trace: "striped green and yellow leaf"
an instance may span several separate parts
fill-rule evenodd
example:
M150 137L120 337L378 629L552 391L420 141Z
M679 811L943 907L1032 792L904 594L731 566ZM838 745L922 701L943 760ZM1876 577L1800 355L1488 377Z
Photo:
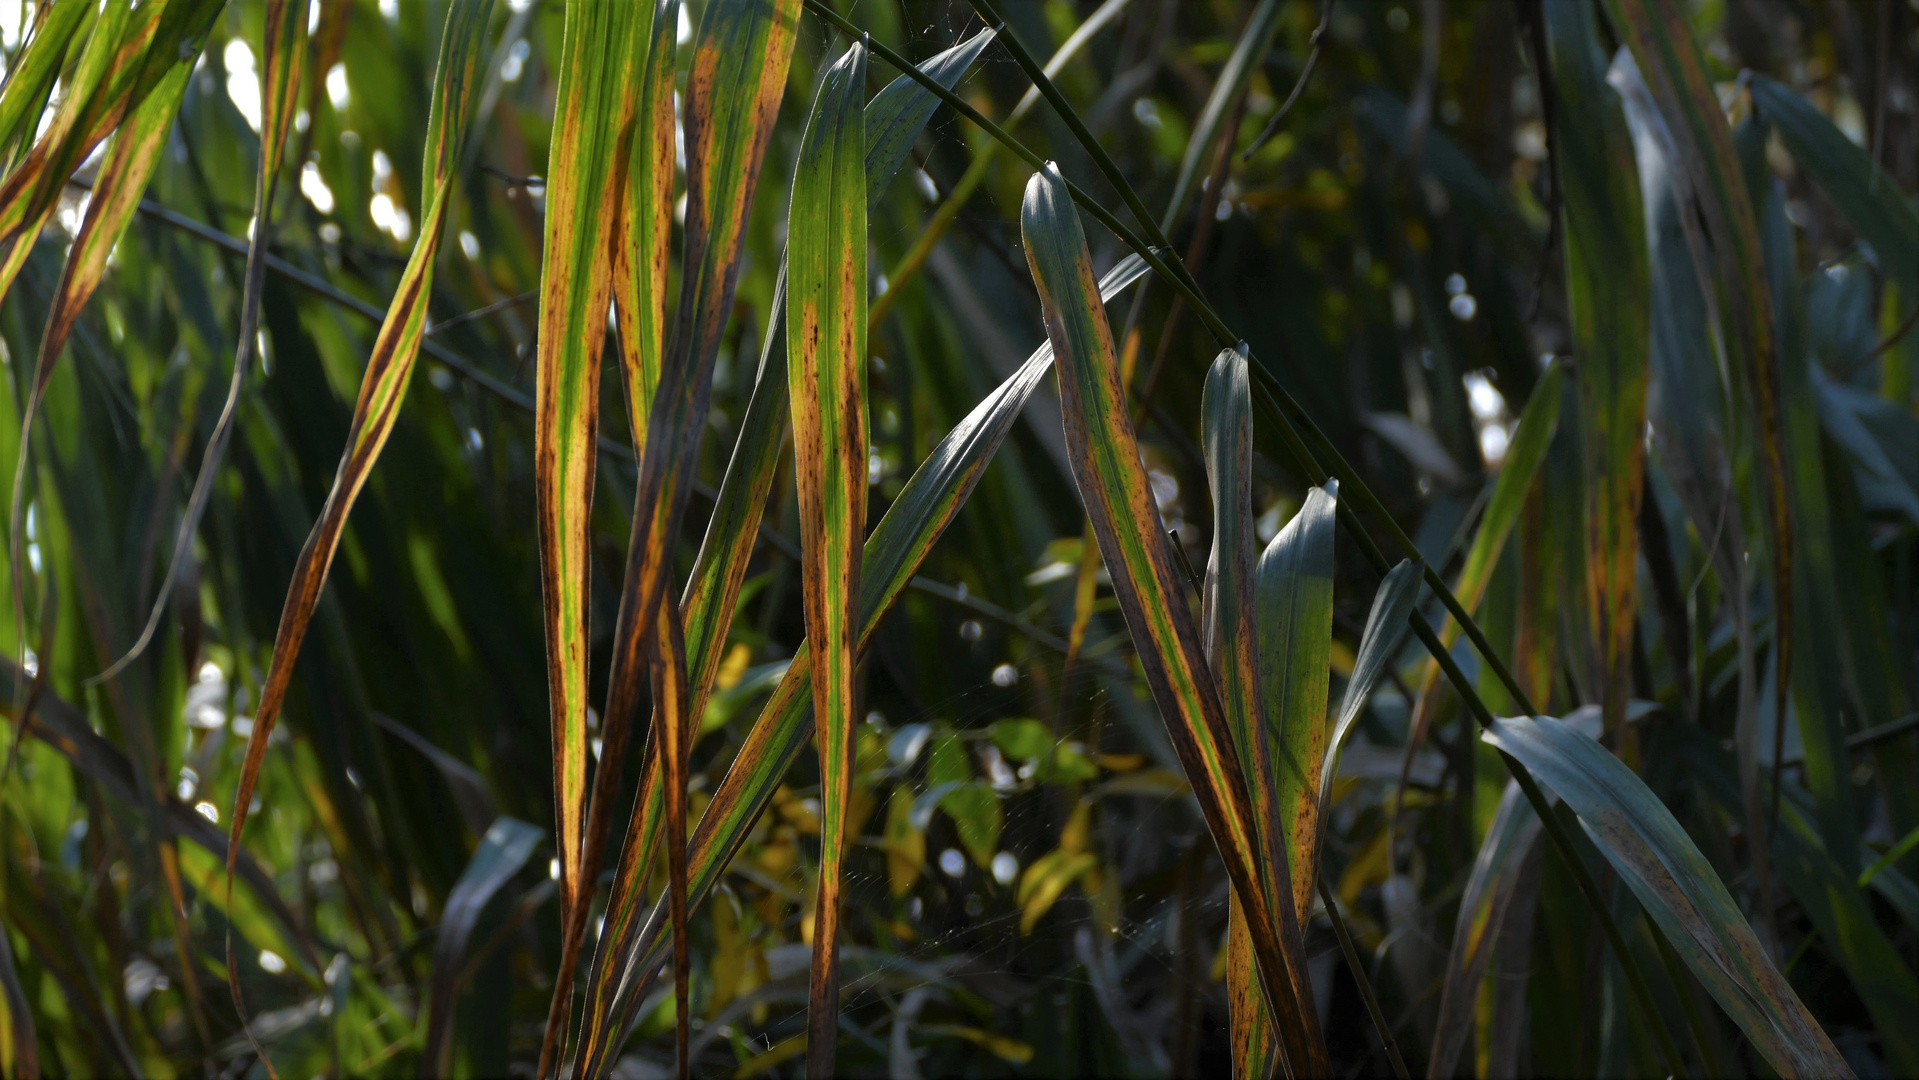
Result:
M867 51L856 43L825 73L801 146L788 215L787 351L802 550L804 614L811 649L813 710L821 776L821 856L810 981L807 1067L810 1075L833 1074L838 1030L840 921L856 726L853 676L861 547L867 499L866 371L867 245L863 100Z
M1243 348L1222 350L1209 370L1202 398L1202 436L1213 507L1213 540L1201 599L1205 652L1243 770L1261 853L1273 852L1273 859L1262 858L1262 886L1272 904L1289 895L1290 885L1274 879L1288 867L1279 796L1277 754L1281 745L1268 730L1264 696L1273 686L1260 678L1259 651L1263 643L1255 618L1255 541L1251 501L1252 423L1247 354ZM1244 911L1235 900L1229 924L1229 994L1236 1075L1265 1076L1272 1072L1275 1048L1268 1008L1258 985ZM1079 630L1081 609L1076 596L1075 628ZM1083 556L1081 581L1091 582Z
M228 866L230 872L265 754L297 660L351 510L394 426L422 340L436 255L450 200L478 55L492 3L484 0L450 8L437 70L423 185L432 196L422 215L421 234L369 358L348 436L330 494L302 549L289 584L233 810ZM277 135L284 140L299 83L290 73L277 82L269 59L269 85L277 87L269 113L282 115ZM280 55L302 56L302 41L280 44ZM296 10L287 13L303 38L307 13Z
M785 267L774 287L773 307L755 382L698 557L682 598L689 668L691 716L702 716L725 650L726 639L778 465L789 415L785 322ZM610 958L637 928L645 893L645 878L660 836L661 795L658 757L649 748L638 795L607 910L606 928L589 977L589 1004L583 1024L582 1046L596 1047L604 1032L605 1011L592 1005L609 993ZM888 85L866 105L865 189L869 208L879 200L906 159L914 139L930 117L938 99L903 75ZM590 864L595 865L612 805L624 744L609 723L601 760L615 764L598 775L587 837ZM993 35L989 29L927 60L922 69L949 86L968 70Z

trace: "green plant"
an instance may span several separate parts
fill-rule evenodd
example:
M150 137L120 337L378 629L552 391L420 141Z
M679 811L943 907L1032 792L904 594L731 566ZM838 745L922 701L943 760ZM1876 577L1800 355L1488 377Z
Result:
M0 775L0 1069L7 1073L539 1074L1018 1073L1834 1074L1919 1071L1914 683L1919 633L1919 208L1919 14L1835 5L1769 35L1750 0L1696 10L1672 0L1425 4L741 0L630 2L49 0L0 43L0 335L7 361L6 773Z

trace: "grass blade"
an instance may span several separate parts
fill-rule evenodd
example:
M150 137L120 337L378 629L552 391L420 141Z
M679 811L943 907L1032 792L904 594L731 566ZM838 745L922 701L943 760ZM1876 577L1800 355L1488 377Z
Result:
M1792 699L1805 756L1806 783L1816 799L1819 826L1831 856L1849 876L1857 871L1856 823L1846 731L1840 712L1846 698L1846 671L1831 509L1806 323L1806 303L1798 274L1793 228L1786 215L1784 185L1767 175L1753 194L1761 206L1761 227L1773 309L1778 318L1786 450L1797 565L1793 579L1795 621L1779 631L1793 633L1793 649L1808 661L1791 672ZM1759 159L1768 133L1763 121L1753 120L1737 134L1744 154L1753 161L1748 177L1763 175Z
M691 486L710 401L713 368L736 286L747 219L785 85L798 18L799 0L714 0L706 6L693 48L684 113L687 187L681 292L650 411L634 497L634 512L608 682L606 722L627 724L637 707L661 599L667 586L675 538Z
M99 10L96 5L66 2L39 5L31 34L9 66L4 89L0 91L0 152L8 151L34 133L30 124L41 115L70 50L88 39L80 27Z
M1255 541L1251 502L1252 426L1247 355L1242 350L1228 349L1218 355L1208 374L1202 397L1202 437L1214 512L1212 545L1203 588L1202 618L1205 652L1244 773L1262 853L1277 846L1277 857L1265 859L1263 887L1271 904L1286 894L1273 877L1286 858L1277 778L1262 691L1255 655L1263 644L1254 621ZM1267 1005L1261 993L1243 909L1235 901L1229 926L1228 990L1235 1075L1264 1077L1271 1074L1276 1049ZM1087 581L1088 554L1083 551L1081 581ZM1076 604L1074 625L1078 629L1080 608Z
M31 1010L18 979L9 935L0 928L0 1007L4 1007L7 1026L4 1063L21 1080L39 1080L40 1074L36 1034Z
M864 649L935 543L955 517L1054 361L1051 343L1043 345L944 438L911 477L868 536L861 561L860 649ZM811 731L810 643L803 642L715 793L694 833L689 850L689 898L697 907L738 850ZM619 943L596 958L586 1032L572 1075L593 1078L603 1071L608 1048L619 1043L659 969L664 905L656 905L645 923L626 936L613 937L613 914L608 917L608 940ZM1106 301L1144 274L1144 262L1130 256L1108 273L1100 288ZM623 860L621 887L628 881Z
M199 58L199 46L224 0L169 0L138 5L101 5L60 102L34 146L0 186L0 296L9 291L47 221L51 218L70 176L175 67L192 67ZM37 96L22 99L22 112L14 122L24 126L39 118L33 110Z
M613 257L626 236L606 224L623 220L631 145L641 8L634 4L567 5L548 170L537 357L536 488L563 935L562 971L569 971L592 888L582 867L587 761L588 629L590 590L589 536L598 424L599 371L612 285ZM563 977L556 986L540 1072L550 1069L571 981Z
M1770 960L1724 885L1671 813L1632 771L1591 738L1553 718L1500 718L1485 732L1484 740L1523 763L1577 814L1583 827L1700 981L1771 1065L1785 1076L1850 1076L1852 1071Z
M802 547L804 617L812 652L812 699L821 775L821 853L808 1010L807 1072L814 1077L833 1074L837 1042L839 923L856 724L853 675L860 551L866 510L867 440L864 424L867 296L863 97L867 51L856 42L825 74L800 148L788 217L787 349Z
M710 400L713 367L736 286L747 219L786 82L799 10L799 0L714 0L705 7L693 46L684 111L687 189L681 291L646 421L620 605L608 678L605 724L630 727L656 642L659 611L672 567L674 542L691 485ZM556 990L540 1072L548 1076L564 1024L577 943L561 959L566 976ZM590 1002L581 1062L599 1054L604 1020ZM567 941L575 944L583 931L584 907L569 903ZM640 872L640 862L623 854L622 877ZM578 754L583 779L584 735L582 699ZM578 546L584 558L584 532Z
M547 189L545 253L542 271L536 435L540 449L536 488L540 519L556 825L561 869L561 956L538 1071L548 1076L561 1044L611 799L605 794L620 783L633 710L608 710L602 729L602 762L589 818L586 787L590 576L589 534L598 428L599 380L608 302L617 305L624 387L637 450L658 379L668 240L673 130L671 111L673 4L569 4L566 16Z
M688 711L687 659L682 623L675 602L665 597L659 612L659 649L652 671L653 695L660 722L657 745L665 794L665 815L669 913L672 920L675 982L675 1040L678 1077L685 1080L690 1071L689 984L690 979L688 933L686 811L687 764L697 720Z
M789 414L784 320L786 283L784 263L776 284L758 375L693 572L681 599L688 653L690 716L702 715L723 655L728 632L782 450ZM662 798L657 757L649 750L630 827L607 906L602 941L589 974L589 997L581 1035L582 1059L591 1058L604 1039L614 966L611 960L637 927L646 893L645 882L659 836ZM865 124L868 135L865 184L869 211L885 192L939 100L904 75L888 85L866 105ZM927 60L922 68L947 85L955 82L977 58L992 34L987 30ZM589 845L601 832L589 822ZM602 806L596 777L595 808ZM601 761L615 760L607 751Z
M1200 170L1210 161L1220 127L1228 122L1246 85L1270 52L1280 24L1279 17L1286 6L1278 0L1262 0L1251 13L1193 126L1165 213L1159 223L1161 230L1170 233L1175 227L1194 186L1201 179Z
M1636 171L1617 165L1632 158L1633 146L1620 101L1605 79L1608 65L1599 47L1595 3L1547 5L1544 13L1557 99L1554 140L1566 257L1566 286L1580 402L1580 429L1584 450L1586 580L1584 596L1607 731L1630 766L1637 763L1635 735L1625 724L1637 584L1637 524L1642 481L1650 332L1647 311L1650 288L1643 215Z
M85 218L73 241L48 316L21 420L20 452L17 457L10 533L12 549L19 547L19 517L30 455L32 428L53 371L80 314L101 284L109 257L136 209L164 149L185 93L193 65L182 61L165 68L162 79L119 128L94 183ZM72 15L47 15L46 30L71 22ZM87 4L55 4L55 12L84 10ZM218 11L218 4L202 6L207 24ZM22 68L15 79L34 78L32 69ZM204 23L195 29L203 35L207 27Z
M620 212L625 238L614 245L612 274L631 431L635 440L636 457L643 457L647 422L662 363L665 306L671 240L676 128L673 106L676 35L680 0L655 0L650 23L641 32L644 59L639 67L627 183L629 195ZM587 849L596 847L594 830L588 829Z
M369 358L333 488L297 560L276 632L274 650L255 719L233 811L228 866L230 873L266 751L303 642L351 509L397 419L425 326L433 264L450 199L474 70L491 3L454 5L443 38L429 126L424 190L431 194L422 214L421 233ZM275 109L291 112L299 80L273 81L272 57L269 53L269 84L276 87ZM297 21L296 37L280 47L290 56L301 56L306 13L300 9L282 16ZM249 273L257 305L257 281L252 254ZM252 336L242 336L242 350Z
M1040 294L1049 336L1059 357L1063 412L1074 472L1148 680L1246 914L1262 979L1292 1071L1307 1074L1325 1071L1325 1054L1299 949L1297 924L1291 907L1269 902L1260 883L1261 854L1240 762L1163 534L1125 410L1110 329L1098 305L1085 242L1063 178L1050 164L1029 181L1021 216L1027 258Z
M1301 509L1275 537L1259 560L1256 594L1259 667L1263 681L1266 735L1278 745L1275 774L1277 819L1291 863L1293 900L1302 926L1311 910L1319 847L1322 770L1328 753L1330 731L1326 721L1331 652L1337 481L1309 491Z

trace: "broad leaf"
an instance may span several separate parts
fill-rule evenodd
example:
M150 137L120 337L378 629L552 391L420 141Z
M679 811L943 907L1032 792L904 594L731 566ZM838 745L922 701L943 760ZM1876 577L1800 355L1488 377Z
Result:
M1484 734L1484 740L1520 761L1567 803L1589 835L1697 977L1775 1070L1786 1076L1852 1076L1851 1069L1775 967L1718 876L1671 813L1632 771L1589 737L1554 718L1501 718Z

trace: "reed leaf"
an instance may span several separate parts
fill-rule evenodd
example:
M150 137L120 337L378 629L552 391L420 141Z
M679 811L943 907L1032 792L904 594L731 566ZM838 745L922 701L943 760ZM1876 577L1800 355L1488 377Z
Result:
M369 357L347 442L329 496L302 549L289 584L233 810L227 870L231 873L262 765L298 657L352 507L394 426L421 343L436 252L447 211L477 56L491 2L478 2L452 7L443 37L430 125L425 187L434 196L422 217L422 232ZM270 58L268 83L276 88L272 111L283 115L275 130L283 143L298 87L297 71L275 81ZM304 53L305 10L292 10L280 17L298 22L291 37L280 40L281 55L296 57ZM249 267L260 261L259 274L264 272L264 252L249 255ZM257 304L258 283L251 268L249 274Z
M1588 834L1702 984L1770 1064L1784 1076L1852 1076L1852 1070L1770 960L1717 874L1670 812L1633 772L1591 738L1555 718L1499 718L1483 737L1488 743L1519 760L1571 808Z
M810 981L807 1066L810 1076L833 1073L838 1029L840 922L856 727L853 672L861 541L864 533L867 488L866 381L867 246L863 99L867 52L856 43L829 69L822 81L801 147L788 216L787 350L803 557L804 611L813 668L812 698L821 776L821 856Z
M942 439L898 494L867 537L861 560L860 651L866 649L879 625L972 492L1055 359L1051 343L1042 346ZM741 846L811 732L811 643L802 642L697 824L689 846L689 898L695 907L704 900ZM587 1028L572 1075L596 1078L604 1070L606 1049L624 1034L658 970L666 915L659 904L633 931L596 957L588 1014L609 1018ZM1131 256L1112 269L1101 282L1100 296L1108 302L1145 272L1143 261Z
M1296 916L1288 906L1268 898L1261 877L1290 881L1284 850L1259 843L1239 759L1163 534L1124 404L1110 328L1100 310L1084 239L1062 176L1050 165L1030 180L1020 216L1027 254L1060 367L1063 413L1075 475L1147 677L1241 903L1289 1068L1296 1073L1318 1072L1326 1059L1300 951Z

